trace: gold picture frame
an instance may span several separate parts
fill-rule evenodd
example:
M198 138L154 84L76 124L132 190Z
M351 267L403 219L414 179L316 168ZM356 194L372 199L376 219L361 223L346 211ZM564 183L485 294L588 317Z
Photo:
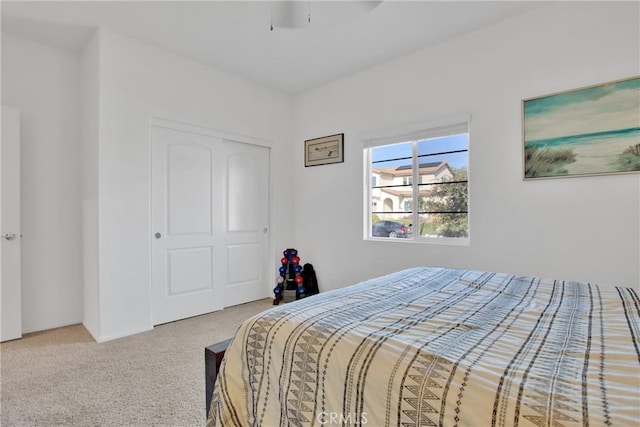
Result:
M305 167L344 162L344 133L333 135L307 140L305 140Z
M640 77L636 76L538 97L522 100L524 180L615 174L640 173Z

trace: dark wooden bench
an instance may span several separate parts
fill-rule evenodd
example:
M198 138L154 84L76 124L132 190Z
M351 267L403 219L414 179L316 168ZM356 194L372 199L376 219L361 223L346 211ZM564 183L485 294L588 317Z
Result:
M216 343L209 346L205 347L205 373L206 395L206 413L205 417L207 418L209 414L211 403L212 395L216 379L226 350L232 339L227 339L227 340Z

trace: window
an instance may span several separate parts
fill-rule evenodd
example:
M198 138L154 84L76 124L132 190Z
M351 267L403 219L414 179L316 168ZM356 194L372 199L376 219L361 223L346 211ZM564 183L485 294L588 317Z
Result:
M368 139L365 144L365 152L369 187L366 192L366 238L388 238L427 242L432 241L456 243L469 243L468 176L469 120L467 116L464 120L458 120L421 130L387 137Z

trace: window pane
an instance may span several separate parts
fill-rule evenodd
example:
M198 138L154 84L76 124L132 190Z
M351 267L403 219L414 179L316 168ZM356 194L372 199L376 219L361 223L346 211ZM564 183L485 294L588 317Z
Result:
M420 163L419 170L419 185L426 184L437 183L450 180L455 176L455 171L451 168L447 162L430 162L428 163ZM420 188L421 192L424 189Z
M430 154L434 154L453 151L464 150L468 150L468 134L461 134L449 136L422 140L418 142L418 155Z
M412 143L402 143L397 145L377 147L372 149L372 173L371 182L376 184L371 187L371 202L372 224L382 220L383 222L372 227L372 237L385 237L394 236L402 238L407 237L408 233L399 229L411 221L413 205L412 174ZM392 221L388 224L384 221Z
M372 182L378 184L371 187L371 213L378 213L411 212L411 207L406 206L412 206L411 199L412 199L411 168L398 170L395 166L381 169L372 169Z
M456 153L433 155L425 155L421 156L418 160L420 165L446 163L446 165L452 169L467 168L468 162L468 153L465 151Z
M468 237L468 198L467 181L446 183L457 179L466 180L466 169L460 169L452 176L441 184L425 185L420 186L419 228L421 236L451 237L455 238Z
M410 178L412 175L412 143L402 143L398 144L378 147L371 149L372 166L371 169L372 174L371 181L375 182L374 187L398 186L405 185L411 186Z
M459 214L452 216L442 212L467 212L467 196L466 169L454 170L450 168L446 162L435 162L421 165L420 170L420 184L418 188L420 197L419 216L419 227L416 231L420 237L467 237L468 229L466 222L466 215L461 218ZM449 227L453 228L460 231L452 232ZM460 183L454 181L459 179L465 181ZM461 153L466 157L467 153ZM461 220L463 224L458 224Z
M371 157L373 165L380 161L390 160L399 158L408 159L408 164L411 164L412 152L412 142L405 142L403 143L395 144L383 146L375 147L371 149L372 156ZM391 167L391 164L387 165Z
M468 237L468 214L464 213L459 213L455 214L419 214L419 228L414 229L420 237L446 237L461 238Z
M412 159L406 159L404 160L381 161L372 165L372 179L376 179L377 186L400 185L406 185L407 178L412 178Z
M455 182L420 186L420 202L419 213L425 213L448 212L468 212L468 202L467 181ZM464 178L460 174L459 178Z
M372 202L372 214L387 215L389 219L395 219L407 216L410 216L413 211L413 201L411 192L403 189L400 191L393 191L396 189L377 189L380 198L374 198Z

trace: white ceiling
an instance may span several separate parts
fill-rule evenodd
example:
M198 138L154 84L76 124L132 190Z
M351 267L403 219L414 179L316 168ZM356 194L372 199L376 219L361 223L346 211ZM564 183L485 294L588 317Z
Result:
M1 31L67 49L80 51L96 27L100 26L217 68L292 94L303 92L336 79L438 43L543 5L543 2L523 1L300 1L296 2L242 1L2 1ZM301 16L296 24L282 20L281 12L293 9ZM306 22L310 8L311 22ZM270 32L272 17L275 29Z

